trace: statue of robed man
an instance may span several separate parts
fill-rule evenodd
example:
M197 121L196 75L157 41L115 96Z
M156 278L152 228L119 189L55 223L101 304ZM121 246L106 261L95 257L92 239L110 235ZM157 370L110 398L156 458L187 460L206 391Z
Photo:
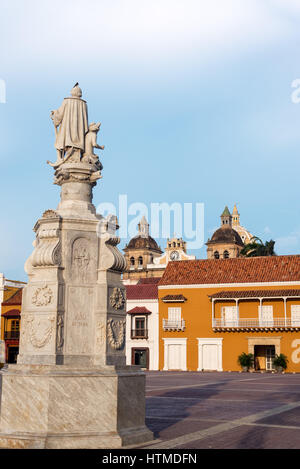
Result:
M55 147L57 150L57 161L52 166L58 166L73 154L74 150L79 150L81 155L85 149L85 136L88 131L88 114L86 101L81 100L82 92L77 82L71 91L71 96L64 99L62 104L58 109L51 112L51 117L55 127L56 136Z

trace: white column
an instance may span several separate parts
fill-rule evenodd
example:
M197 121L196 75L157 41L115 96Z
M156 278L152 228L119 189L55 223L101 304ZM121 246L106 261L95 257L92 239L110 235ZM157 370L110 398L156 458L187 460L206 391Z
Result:
M169 349L168 345L169 345L167 341L163 339L164 341L164 366L163 370L166 371L168 370L168 347Z
M203 369L203 344L199 342L199 338L198 340L198 366L197 371L202 371Z
M259 325L261 325L262 315L262 298L259 298L260 303L259 310Z
M222 360L222 343L223 339L220 339L218 347L218 371L223 371Z
M287 298L285 297L283 298L284 302L284 310L285 324L285 328L287 325L287 306L286 301L287 303Z
M237 326L239 326L239 299L235 299L236 303L236 312L237 314L236 313L237 322Z

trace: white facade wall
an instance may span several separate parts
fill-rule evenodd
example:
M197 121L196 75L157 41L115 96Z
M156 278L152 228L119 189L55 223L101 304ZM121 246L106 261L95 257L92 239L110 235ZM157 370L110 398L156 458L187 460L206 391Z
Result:
M127 314L126 319L126 365L132 365L132 348L149 348L149 370L159 370L159 327L158 304L158 299L147 299L145 300L127 300L126 312L136 307L144 307L152 313L148 315L148 339L131 339L131 314ZM143 314L139 315L143 317Z

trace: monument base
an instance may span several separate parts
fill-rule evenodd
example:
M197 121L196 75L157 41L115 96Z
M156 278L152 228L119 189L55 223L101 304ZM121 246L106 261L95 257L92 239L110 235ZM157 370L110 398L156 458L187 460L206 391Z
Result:
M0 434L0 448L61 449L90 448L120 448L124 446L138 444L153 440L153 434L145 425L145 374L131 367L119 369L112 366L80 369L61 365L9 365L2 370L2 388Z

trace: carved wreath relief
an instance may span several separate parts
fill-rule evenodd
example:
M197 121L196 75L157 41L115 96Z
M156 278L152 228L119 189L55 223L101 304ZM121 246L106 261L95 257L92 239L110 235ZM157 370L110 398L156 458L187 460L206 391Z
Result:
M113 291L110 296L110 303L113 308L117 310L120 309L122 309L125 303L125 299L123 291L121 288L114 288Z
M52 290L46 285L47 286L43 287L37 288L32 297L32 303L36 305L37 306L46 306L52 302L53 294Z
M54 331L54 327L55 317L53 316L49 316L46 318L35 320L33 314L26 318L26 334L34 348L42 348L46 346L49 342L51 338Z
M108 337L108 341L112 349L119 350L124 347L125 339L125 320L119 320L119 321L111 319L107 321L108 331L107 330Z

